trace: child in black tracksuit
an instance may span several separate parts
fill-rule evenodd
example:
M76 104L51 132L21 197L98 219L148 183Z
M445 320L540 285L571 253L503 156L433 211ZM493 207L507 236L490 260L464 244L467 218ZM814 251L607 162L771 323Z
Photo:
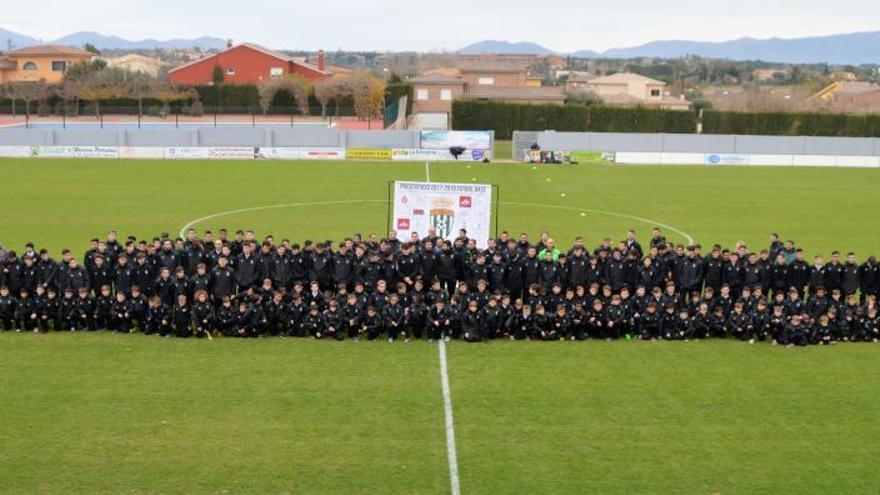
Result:
M415 339L420 340L426 328L427 322L427 316L428 310L423 297L421 294L415 294L412 298L412 302L409 308L407 319L407 327L409 332Z
M241 338L254 338L258 336L258 320L259 316L253 306L244 301L239 301L234 326L234 335Z
M101 286L99 294L95 299L94 312L94 316L93 316L95 328L103 330L110 329L111 308L114 300L109 284Z
M569 337L572 332L572 319L564 304L558 304L556 307L556 311L551 320L551 328L555 337L561 340Z
M76 299L76 308L75 312L76 316L77 328L85 330L94 330L96 329L94 317L95 315L95 304L94 299L90 296L87 288L81 287L78 291L78 295Z
M192 307L189 305L186 294L179 294L177 297L177 303L174 309L173 324L174 333L177 337L186 338L193 336L193 316Z
M661 333L661 317L657 310L657 306L655 302L649 302L646 307L645 312L639 319L638 327L639 333L639 338L643 340L651 340L660 337Z
M481 330L481 334L485 339L490 340L497 338L501 328L502 320L502 316L495 297L490 297L487 303L481 310L480 318L482 327Z
M436 299L435 303L426 316L426 321L428 329L427 334L429 342L446 338L450 335L452 327L452 317L451 313L447 307L444 298L441 297Z
M129 311L131 319L132 328L137 327L138 331L145 332L145 327L146 315L148 304L148 298L141 292L140 287L135 285L131 289L131 294L128 298L129 306Z
M124 292L119 291L111 304L108 329L114 331L127 333L131 331L131 323L130 304Z
M324 335L335 340L343 340L344 336L344 332L343 328L344 322L344 318L339 308L339 304L335 299L331 299L328 304L328 309L325 310L322 315L322 320L324 331Z
M0 287L0 329L5 330L11 330L15 327L15 323L17 308L17 300L11 296L9 288L5 285Z
M39 330L39 318L37 304L30 296L30 292L26 287L20 290L20 295L17 306L18 318L19 322L18 326L18 330L31 331Z
M462 339L468 342L478 342L482 340L481 329L481 321L477 300L469 300L467 309L461 317L461 323Z
M359 340L359 335L363 317L363 311L361 306L358 302L358 297L354 294L349 294L346 298L346 303L341 310L343 319L342 330L347 334L348 338Z
M194 330L196 337L200 338L209 337L211 333L218 330L214 316L214 310L213 306L208 299L207 292L203 289L199 289L195 294L195 303L192 307Z
M159 296L154 295L150 298L145 317L145 334L158 334L163 337L171 334L171 310L162 300Z
M236 307L232 303L230 296L224 296L220 306L217 311L217 317L215 327L215 335L220 335L231 336L235 334L235 328L237 317Z
M524 303L514 317L514 321L512 333L512 338L516 340L526 340L531 339L534 326L532 315L532 307Z
M40 326L42 331L49 331L50 328L56 331L62 330L63 326L60 320L60 301L57 296L57 292L54 288L50 287L46 291L46 295L44 301L39 305L40 315Z
M63 329L67 331L76 331L77 325L76 309L77 303L71 288L65 288L63 292L63 296L59 304L59 319L61 322Z
M314 301L310 303L308 313L303 318L302 325L302 329L304 333L318 339L323 338L323 320L319 311L319 307L317 302Z
M368 340L374 340L378 338L381 332L382 326L382 318L379 314L376 307L371 305L367 309L362 322L361 333L366 335Z
M402 331L405 337L405 312L403 308L399 303L399 295L393 292L388 298L388 303L383 310L383 324L387 334L388 342L393 342Z
M751 336L751 318L745 311L743 302L736 302L732 311L728 316L726 322L726 332L732 337L743 341L748 340Z

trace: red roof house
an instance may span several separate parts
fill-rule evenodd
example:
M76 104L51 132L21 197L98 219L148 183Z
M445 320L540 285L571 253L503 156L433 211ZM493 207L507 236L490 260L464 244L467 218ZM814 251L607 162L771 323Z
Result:
M317 82L331 76L330 72L325 71L323 53L319 54L317 67L275 51L250 43L244 43L230 47L223 51L170 70L169 78L172 83L185 85L212 84L215 67L220 67L223 72L223 82L227 84L255 84L267 79L283 77L288 74L299 74L313 82Z

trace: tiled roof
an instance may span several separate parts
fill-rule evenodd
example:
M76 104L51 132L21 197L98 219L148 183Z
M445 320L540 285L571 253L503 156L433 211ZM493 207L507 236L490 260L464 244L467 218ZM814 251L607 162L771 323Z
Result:
M477 86L475 87L468 87L464 95L467 98L494 99L521 100L564 100L565 96L558 88L532 87L506 87L484 86Z
M58 45L38 45L12 50L5 53L6 56L17 57L47 55L60 55L77 56L90 57L95 55L90 52L76 48Z
M666 85L661 81L660 81L633 73L628 73L624 72L611 75L594 78L589 82L592 84L628 84L632 83L653 84Z
M525 72L526 68L521 64L507 61L497 60L486 60L488 61L468 62L464 62L459 66L459 70L464 73L472 73L476 72L489 73L516 73Z
M425 74L407 79L407 82L421 84L465 84L465 81L459 78L447 76L439 74Z

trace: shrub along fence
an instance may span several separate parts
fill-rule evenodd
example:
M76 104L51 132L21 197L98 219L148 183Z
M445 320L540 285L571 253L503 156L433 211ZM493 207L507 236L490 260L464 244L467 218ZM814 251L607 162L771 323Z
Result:
M694 133L696 128L696 116L693 112L667 111L640 107L628 108L603 106L567 105L527 105L497 102L456 101L453 105L453 128L460 130L494 130L498 140L510 140L514 130L525 131L541 131L548 130L582 132L639 132L662 133Z
M856 115L825 113L746 112L704 111L700 120L695 112L653 109L638 107L625 108L596 105L527 105L497 102L457 101L453 103L453 128L459 130L494 130L498 140L510 140L514 131L612 132L690 134L697 132L698 123L702 123L702 134L855 137L880 137L880 115Z
M706 134L769 135L794 136L867 137L880 137L880 115L856 115L833 113L735 112L705 111L702 117L702 132Z

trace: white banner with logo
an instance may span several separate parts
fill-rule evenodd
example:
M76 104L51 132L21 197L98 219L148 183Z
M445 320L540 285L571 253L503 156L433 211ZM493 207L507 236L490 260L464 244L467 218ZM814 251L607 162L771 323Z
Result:
M437 236L449 240L456 238L460 229L466 229L468 237L476 239L478 247L485 247L490 236L492 185L412 182L394 182L394 214L392 228L396 230L400 239L408 240L413 231L422 238L428 234L429 228L435 228Z
M119 158L128 159L163 159L165 150L160 147L127 146L124 146L119 148Z
M392 160L397 161L462 161L479 162L489 158L487 150L465 150L457 159L448 150L436 149L392 149Z
M254 147L166 147L164 154L165 159L243 159L250 160L254 159Z
M115 146L75 146L73 150L75 158L119 158L119 148Z
M0 146L0 157L21 158L28 157L32 156L31 152L32 148L31 146Z
M278 147L260 147L254 149L254 158L259 159L305 160L345 160L345 148L300 148Z

